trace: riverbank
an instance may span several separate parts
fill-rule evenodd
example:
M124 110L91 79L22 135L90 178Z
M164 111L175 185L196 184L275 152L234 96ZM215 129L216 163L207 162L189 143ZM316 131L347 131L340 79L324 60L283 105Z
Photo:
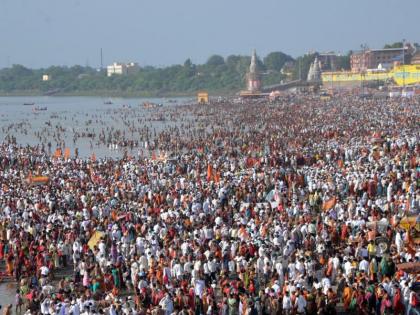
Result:
M59 92L51 94L47 92L39 91L34 91L18 91L8 92L0 91L0 97L38 97L42 96L77 97L93 97L116 98L168 98L191 97L196 97L196 92L170 92L146 91L142 92L138 91L109 91L101 90L85 91L63 92ZM218 97L229 97L234 96L234 93L226 91L208 91L211 96Z

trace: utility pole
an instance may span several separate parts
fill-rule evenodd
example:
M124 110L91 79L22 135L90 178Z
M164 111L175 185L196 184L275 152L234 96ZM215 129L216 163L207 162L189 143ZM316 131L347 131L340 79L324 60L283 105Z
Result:
M102 72L103 69L103 52L101 47L100 52L100 61L101 67L100 68Z
M402 63L403 67L403 91L405 91L405 41L407 40L403 39L403 43L402 52L403 56L402 61L403 59Z
M361 94L364 94L364 85L365 73L367 69L367 59L366 52L367 46L366 44L362 44L361 46L362 50L362 56L361 60L363 60L363 62L361 68Z
M298 70L299 76L299 81L301 81L301 59L299 59L299 63L298 68L299 72Z
M331 80L331 93L333 96L334 92L333 92L334 90L334 83L333 68L331 58L330 60L330 64Z

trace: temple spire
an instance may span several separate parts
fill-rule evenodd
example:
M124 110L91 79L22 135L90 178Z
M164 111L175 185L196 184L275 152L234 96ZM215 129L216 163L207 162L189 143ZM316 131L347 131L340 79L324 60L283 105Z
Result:
M257 65L257 59L256 50L254 49L251 57L251 61L248 74L247 73L248 85L247 90L250 92L254 93L255 92L259 92L261 88L261 80Z
M256 50L254 49L252 54L250 68L250 73L254 74L257 73L257 63Z

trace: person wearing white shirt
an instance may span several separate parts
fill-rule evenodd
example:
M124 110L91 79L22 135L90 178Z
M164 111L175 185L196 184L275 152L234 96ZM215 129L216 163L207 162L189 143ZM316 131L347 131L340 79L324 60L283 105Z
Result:
M106 255L106 245L104 241L105 240L101 240L99 244L98 245L99 252L103 255Z
M291 299L289 295L289 291L288 293L287 291L283 297L282 302L283 314L288 315L291 313L292 305Z
M200 279L196 279L198 280L195 280L195 284L194 289L195 295L200 297L201 300L204 291L205 285L205 281Z
M183 269L181 264L177 261L175 261L173 266L172 269L172 276L177 279L180 280L182 276L183 272Z
M115 304L111 304L110 308L109 309L109 315L117 315L117 311L114 305Z
M139 267L137 262L135 261L133 261L131 265L131 281L133 286L135 286L136 285L137 277L139 271Z
M351 262L349 260L345 259L344 267L345 275L349 277L352 275L352 270L353 268Z
M70 307L70 314L75 315L80 315L80 309L78 303L75 303L73 300Z
M283 266L281 262L279 261L275 264L275 268L276 270L278 275L279 285L282 286L283 286L284 279Z
M399 255L404 247L404 244L402 236L401 237L401 232L399 231L397 231L395 238L395 243L397 247L397 251Z
M406 309L407 309L409 301L410 295L410 290L408 285L405 279L400 282L401 289L402 288L401 292L402 292L403 301Z
M264 262L264 258L261 256L257 259L256 264L256 269L258 274L262 274L263 272Z
M369 268L369 263L366 259L362 259L359 264L359 271L361 271L365 273L366 274L368 274Z
M324 277L321 281L321 282L323 289L323 293L326 295L328 291L328 290L331 286L331 283L329 278L328 277Z
M297 261L295 265L296 269L299 274L300 275L304 276L306 274L304 262L304 259L302 258Z
M301 295L300 290L300 288L297 292L297 296L295 301L295 305L297 309L297 314L305 314L307 303L306 299Z
M169 294L170 293L166 293L166 294L163 298L159 303L159 304L162 308L162 311L163 309L165 315L170 315L172 314L174 309L173 302Z
M40 269L41 274L43 277L47 277L49 273L49 268L46 266L42 266Z
M278 294L279 293L281 288L279 284L279 282L277 279L272 286L271 288L273 289L276 294Z
M216 272L218 267L218 263L216 258L211 259L213 260L209 260L208 265L208 266L210 273L214 275Z
M49 310L51 302L52 301L48 298L47 298L43 300L40 305L41 311L42 314L45 315L49 314Z

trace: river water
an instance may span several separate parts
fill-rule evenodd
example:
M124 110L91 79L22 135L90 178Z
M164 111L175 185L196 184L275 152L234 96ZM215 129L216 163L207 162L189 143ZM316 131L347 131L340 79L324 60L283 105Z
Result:
M137 154L138 148L132 150L120 147L116 150L106 145L98 142L98 138L92 139L86 136L81 136L83 132L99 134L103 130L107 138L110 131L127 131L129 124L138 128L146 127L157 130L161 129L164 125L156 116L156 112L164 112L166 108L193 101L186 98L159 99L153 98L119 98L107 99L99 97L63 97L0 97L0 143L8 136L14 136L18 144L27 145L35 145L44 143L45 148L50 141L52 153L58 147L68 147L74 156L74 148L78 149L80 157L88 157L94 153L98 157L121 157L126 150L131 154ZM163 107L156 109L147 109L142 105L146 102L157 104L163 104ZM126 134L126 138L130 140L139 140L139 134ZM64 142L64 146L60 146L57 136ZM35 110L44 107L48 110L43 111ZM79 135L78 139L74 142L75 133ZM113 104L106 104L109 100Z

